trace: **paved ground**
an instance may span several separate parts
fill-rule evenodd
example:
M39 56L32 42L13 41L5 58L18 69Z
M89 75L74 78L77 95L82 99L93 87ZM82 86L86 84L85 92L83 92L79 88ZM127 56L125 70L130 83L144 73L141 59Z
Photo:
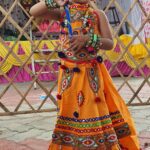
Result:
M47 150L48 148L49 142L51 138L52 130L53 130L56 118L56 113L54 112L52 113L31 114L24 115L20 115L9 117L10 116L0 118L0 150ZM147 144L146 143L150 145L150 106L146 107L142 107L135 107L129 108L135 121L137 130L139 135L140 142L142 147Z
M49 142L51 138L52 130L53 130L56 118L56 113L54 112L52 113L29 114L24 115L8 116L6 116L0 117L0 150L47 150L48 148ZM145 150L150 150L150 106L138 106L134 107L129 107L129 109L135 121L136 126L138 133L139 138L142 148L145 144ZM18 102L18 98L17 94L12 90L15 90L10 88L8 92L1 98L1 101L9 108L13 109L16 105ZM37 106L39 102L39 97L44 94L43 92L38 89L36 91L32 89L27 97L33 105L33 106ZM130 89L126 87L124 91L120 91L122 95L125 99L127 99L132 96L132 93ZM144 88L144 90L138 95L141 96L142 94L142 99L148 99L150 96L148 86ZM137 79L133 78L130 82L136 89L138 85L142 83L143 79ZM19 89L23 91L27 91L25 89L30 86L26 83L22 84L16 84ZM114 81L117 87L121 84L122 81L118 78L115 78ZM53 107L52 103L47 103L45 107ZM21 108L26 109L27 107L24 103ZM6 85L0 88L1 93ZM45 83L45 87L49 86L49 83ZM54 95L56 92L55 90Z

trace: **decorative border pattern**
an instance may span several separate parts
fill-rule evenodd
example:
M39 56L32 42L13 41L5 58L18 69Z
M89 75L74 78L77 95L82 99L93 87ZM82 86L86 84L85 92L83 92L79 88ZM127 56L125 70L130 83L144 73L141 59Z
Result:
M83 119L72 118L63 116L58 116L56 127L53 135L52 138L53 143L61 145L64 145L78 148L79 149L86 150L89 148L94 150L98 148L102 150L111 149L111 148L114 144L118 144L118 139L128 136L132 133L131 132L128 125L124 120L122 116L119 111L115 111L117 112L112 112L108 115L106 115L99 117Z
M80 136L66 132L63 132L55 131L53 135L52 136L53 140L51 141L56 144L69 146L73 147L77 147L78 149L87 150L88 148L93 149L100 148L102 150L106 150L106 146L107 148L111 148L114 144L118 144L117 136L116 135L114 131L112 130L113 131L109 131L102 133L104 134L100 134L92 136Z
M132 133L131 132L127 123L124 124L119 126L114 127L115 131L117 135L118 139L128 136Z
M118 120L119 116L121 119L122 117L119 111L115 111L117 112L110 113L109 115L105 115L100 117L90 118L86 119L82 119L72 118L63 116L59 116L56 118L66 121L70 121L74 122L85 123L99 121L106 119L111 118L111 120L115 120L117 118Z

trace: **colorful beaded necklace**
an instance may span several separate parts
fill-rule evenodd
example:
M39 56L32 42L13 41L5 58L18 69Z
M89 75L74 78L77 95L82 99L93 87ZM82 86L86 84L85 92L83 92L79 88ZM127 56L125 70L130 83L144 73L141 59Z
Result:
M69 9L71 18L71 24L75 22L75 21L77 22L81 21L79 22L83 22L81 27L78 28L81 28L82 33L85 34L90 33L88 32L94 33L93 24L92 22L94 21L93 13L91 11L88 4L84 5L78 4L72 4L74 5L69 5ZM65 15L65 12L62 17L63 19L61 21L62 28L62 32L60 33L64 34L68 33L68 24L70 24L67 19Z

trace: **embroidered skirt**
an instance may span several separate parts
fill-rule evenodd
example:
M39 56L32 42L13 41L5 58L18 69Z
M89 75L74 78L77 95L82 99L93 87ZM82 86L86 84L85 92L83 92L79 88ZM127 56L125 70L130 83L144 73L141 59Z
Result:
M66 61L63 61L62 65L59 72L58 87L58 105L59 109L58 116L55 128L52 137L52 141L49 147L49 150L139 150L139 144L132 119L125 103L121 97L118 93L113 83L111 78L106 69L103 63L96 63L94 64L90 62L86 63L77 64Z

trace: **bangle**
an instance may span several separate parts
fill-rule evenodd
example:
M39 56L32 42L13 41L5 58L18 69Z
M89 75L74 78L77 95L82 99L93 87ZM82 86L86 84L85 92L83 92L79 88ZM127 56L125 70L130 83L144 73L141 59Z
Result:
M101 37L99 35L91 33L89 36L90 36L90 40L86 43L86 46L85 46L89 53L92 53L100 49L100 46L103 44L99 41L101 41Z
M55 8L60 8L60 6L53 0L45 0L45 3L48 9Z
M94 33L93 38L92 46L95 47L97 43L98 38L96 37L98 37L96 33L95 35Z
M98 34L98 39L96 45L95 49L96 47L96 50L99 50L102 45L101 38Z
M94 46L93 41L96 40L96 35L95 38L93 33L90 33L89 36L90 40L86 43L86 46L85 46L87 50L89 53L93 53L95 51L94 48L93 44Z
M93 40L93 34L89 34L89 36L90 40L87 42L85 47L88 47L92 44Z

